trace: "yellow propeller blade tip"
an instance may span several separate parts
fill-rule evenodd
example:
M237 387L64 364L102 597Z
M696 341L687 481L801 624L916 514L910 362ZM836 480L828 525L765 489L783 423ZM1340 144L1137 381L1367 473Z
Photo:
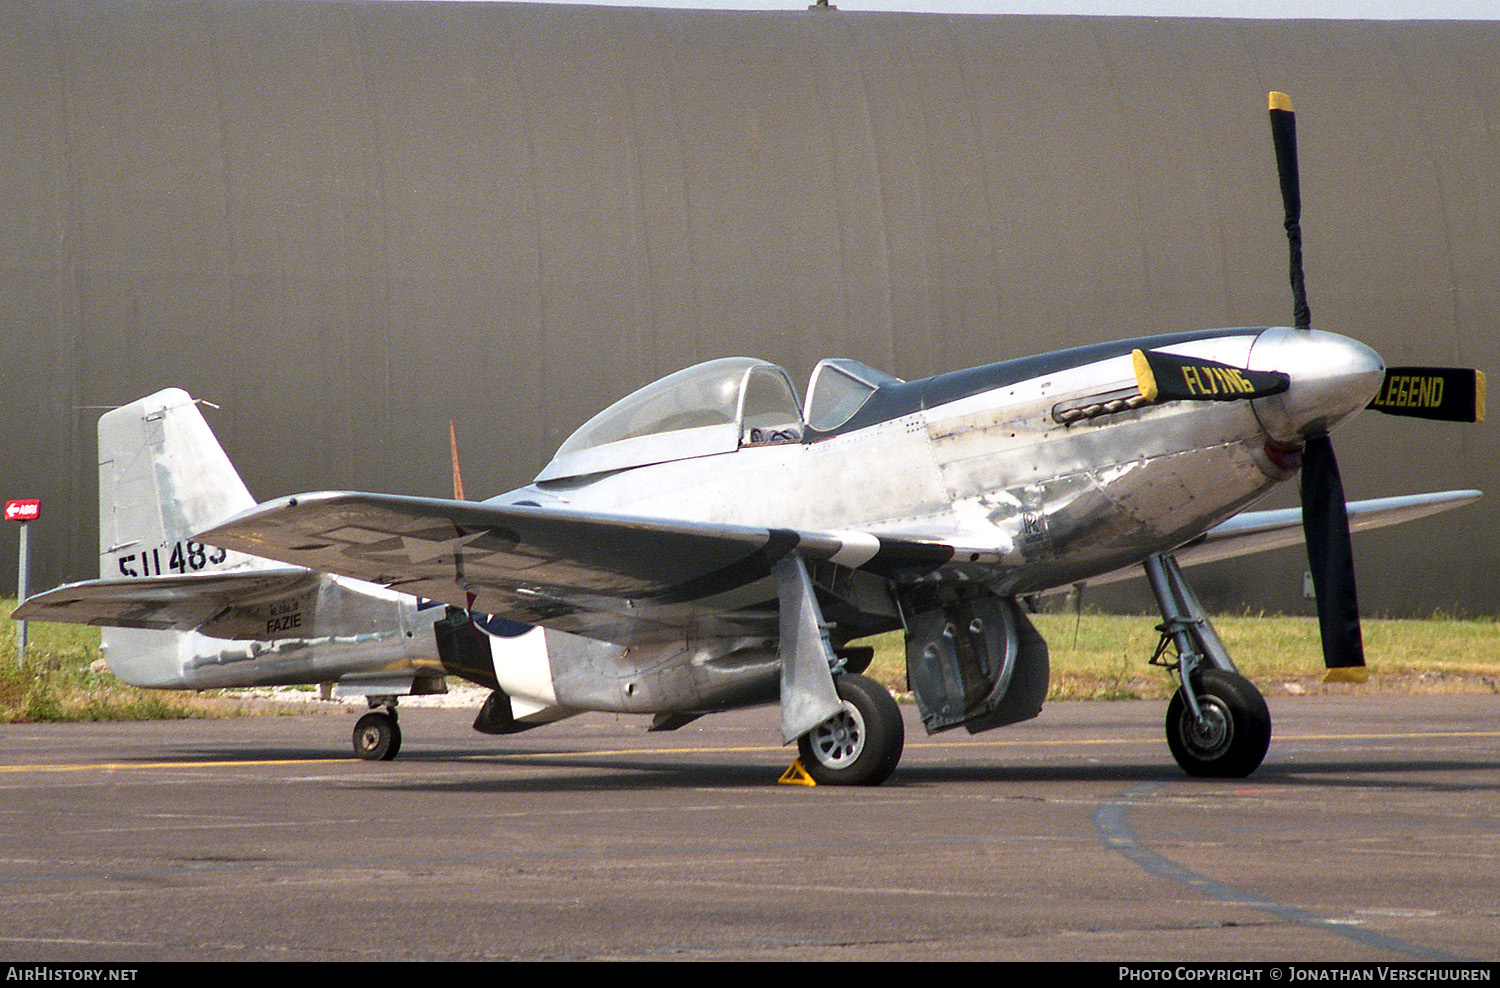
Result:
M1269 109L1273 111L1278 110L1288 112L1295 112L1290 98L1286 93L1272 91L1269 95Z
M1143 351L1138 349L1132 351L1133 368L1136 375L1138 388L1145 399L1149 402L1153 402L1157 400L1159 392L1153 373Z
M1346 667L1329 669L1324 679L1325 683L1343 682L1348 683L1364 683L1368 681L1369 675L1368 670L1363 667Z

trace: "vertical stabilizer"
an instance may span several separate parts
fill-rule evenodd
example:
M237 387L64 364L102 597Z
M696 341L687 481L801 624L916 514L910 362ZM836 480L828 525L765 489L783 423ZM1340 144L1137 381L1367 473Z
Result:
M191 396L185 390L169 388L105 413L98 422L100 579L144 578L269 567L269 562L204 545L191 539L191 535L253 506L255 502ZM127 683L154 687L195 685L189 669L201 654L225 647L198 634L107 626L102 629L102 650L113 672Z
M100 577L105 578L163 575L223 567L229 559L224 552L190 541L190 536L255 505L251 495L187 391L169 388L104 414L98 423L100 510Z

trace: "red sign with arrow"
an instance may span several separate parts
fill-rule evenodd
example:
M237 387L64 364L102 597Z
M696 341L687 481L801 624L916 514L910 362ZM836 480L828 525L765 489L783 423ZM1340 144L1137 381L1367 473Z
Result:
M6 502L4 515L5 520L23 522L36 520L40 513L40 501L35 499L26 499L22 500L13 500Z

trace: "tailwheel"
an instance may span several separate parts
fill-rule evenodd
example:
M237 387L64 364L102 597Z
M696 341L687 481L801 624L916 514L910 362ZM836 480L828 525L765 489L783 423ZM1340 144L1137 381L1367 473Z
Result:
M1231 778L1247 776L1260 765L1268 749L1271 733L1270 714L1263 697L1253 684L1237 673L1209 667L1193 674L1191 686L1201 716L1195 717L1184 696L1185 685L1174 694L1169 704L1166 719L1167 742L1178 764L1189 774L1194 776Z
M817 783L827 785L878 785L892 773L900 759L904 745L904 726L899 707L886 689L876 681L862 675L847 673L835 678L834 685L842 706L841 712L798 739L799 756L804 768Z
M391 760L398 754L401 744L401 732L394 713L381 710L368 713L361 717L354 728L352 740L355 754L363 760Z

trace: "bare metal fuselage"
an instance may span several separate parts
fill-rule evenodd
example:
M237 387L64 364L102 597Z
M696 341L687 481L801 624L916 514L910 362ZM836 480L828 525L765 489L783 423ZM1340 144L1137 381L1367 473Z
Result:
M943 577L981 583L1000 597L1040 592L1137 563L1147 555L1172 549L1250 504L1291 473L1267 458L1268 434L1251 402L1165 403L1061 423L1057 409L1088 406L1135 384L1128 348L1102 360L1058 364L1053 370L860 428L798 443L741 446L733 451L676 458L665 449L660 462L602 474L537 483L493 500L498 503L532 502L627 515L819 530L930 537L987 549L969 565L957 559ZM528 682L549 681L554 689L537 702L577 708L646 712L711 709L776 699L777 642L763 637L610 646L559 635L547 651L548 674L532 669ZM1260 329L1177 343L1175 351L1244 368ZM900 614L891 599L866 594L874 621L899 627ZM740 589L735 604L748 609L775 597L768 581ZM859 565L857 537L841 561Z
M1249 402L1153 405L1063 425L1053 409L1127 388L1135 382L1128 354L1037 377L813 442L741 447L732 452L673 460L570 482L536 484L494 500L502 504L541 496L579 508L623 514L816 530L851 530L932 536L999 550L999 561L982 567L982 578L1003 595L1035 592L1118 568L1179 544L1246 506L1290 474L1271 463L1263 451L1268 438ZM1243 366L1258 330L1212 339L1179 347L1185 353Z

